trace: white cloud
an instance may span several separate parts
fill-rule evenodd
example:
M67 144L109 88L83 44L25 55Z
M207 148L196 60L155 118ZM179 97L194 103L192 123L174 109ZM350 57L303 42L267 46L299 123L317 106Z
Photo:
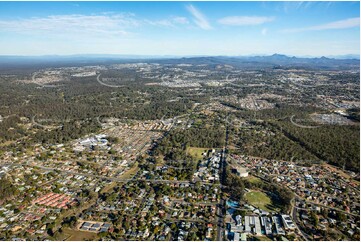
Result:
M56 15L45 17L38 17L25 19L9 20L0 20L0 30L5 31L24 33L52 33L56 34L73 33L111 34L120 35L126 35L127 33L126 29L129 29L140 25L140 22L128 14L115 14L111 15Z
M156 21L150 20L144 20L144 22L150 25L156 26L167 27L174 27L173 23L169 20L165 19L161 20L154 20Z
M360 18L348 18L350 19L346 19L338 21L328 23L320 25L312 26L303 28L299 28L287 29L282 30L282 32L287 33L291 33L309 31L327 30L334 29L344 29L356 27L360 26Z
M152 20L137 18L133 13L118 13L108 12L95 15L80 15L76 14L70 15L55 15L44 17L38 17L9 20L0 20L0 32L14 32L22 34L29 34L34 35L39 34L55 36L76 35L98 36L100 37L129 36L138 27L149 25L160 27L174 27L177 25L184 25L188 23L188 19L183 17L169 17L168 19Z
M230 16L218 20L219 23L224 25L239 26L259 25L269 22L273 21L275 19L274 17L256 16Z
M197 9L192 5L189 5L186 7L188 11L192 14L194 18L193 20L197 26L205 30L207 30L212 29L212 28L206 17Z
M301 11L306 10L315 2L307 1L286 1L288 2L283 2L283 9L285 13L288 13L294 11Z
M169 19L155 20L144 20L144 22L154 26L167 27L176 27L176 25L184 25L189 23L188 19L184 17L170 17Z
M175 23L184 24L189 24L189 22L187 18L183 17L174 17L173 20Z

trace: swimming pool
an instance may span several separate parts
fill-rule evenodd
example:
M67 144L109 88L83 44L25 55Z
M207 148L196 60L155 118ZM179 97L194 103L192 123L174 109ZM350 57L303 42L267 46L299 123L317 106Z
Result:
M227 200L226 204L228 205L226 206L233 207L239 207L239 203L231 200Z

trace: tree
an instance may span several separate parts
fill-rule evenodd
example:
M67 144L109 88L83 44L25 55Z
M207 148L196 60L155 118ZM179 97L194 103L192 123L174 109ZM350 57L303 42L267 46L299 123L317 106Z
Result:
M172 223L170 227L172 231L175 231L177 228L177 224L176 223Z
M230 195L233 200L239 201L243 198L244 192L244 188L245 188L244 184L243 179L237 176L238 175L231 174L230 170L227 167L226 174L226 183L227 189L230 194Z
M14 186L8 178L4 177L3 176L0 180L0 201L5 200L5 201L11 199L15 194L16 196L17 190L15 186Z
M311 218L313 222L315 227L317 228L317 227L319 223L319 219L317 215L313 210L311 213Z

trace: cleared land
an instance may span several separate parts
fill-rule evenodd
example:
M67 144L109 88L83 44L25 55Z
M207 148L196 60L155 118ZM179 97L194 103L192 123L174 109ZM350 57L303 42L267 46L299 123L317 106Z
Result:
M128 170L123 173L119 178L124 179L129 179L133 177L139 170L138 162L135 162L133 166Z
M277 209L272 202L271 198L264 193L265 192L257 191L250 191L244 195L244 197L247 201L249 204L253 206L269 212L272 212L277 210Z
M202 153L206 152L211 148L202 148L194 147L191 147L187 148L187 150L188 154L192 156L196 161L204 159L203 158Z
M251 239L255 241L273 241L271 239L266 236L252 236Z
M250 175L245 178L244 179L253 184L257 184L262 183L262 180L261 179L251 175Z
M70 236L65 240L70 241L76 241L93 240L97 240L97 234L95 233L82 231L69 229L64 229L64 233Z

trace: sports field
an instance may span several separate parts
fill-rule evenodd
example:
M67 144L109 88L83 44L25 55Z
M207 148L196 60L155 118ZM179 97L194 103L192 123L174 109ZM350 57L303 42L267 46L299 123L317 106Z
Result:
M273 205L271 198L265 193L260 191L250 191L244 195L244 197L248 203L249 204L253 206L269 212L278 211L279 209Z

